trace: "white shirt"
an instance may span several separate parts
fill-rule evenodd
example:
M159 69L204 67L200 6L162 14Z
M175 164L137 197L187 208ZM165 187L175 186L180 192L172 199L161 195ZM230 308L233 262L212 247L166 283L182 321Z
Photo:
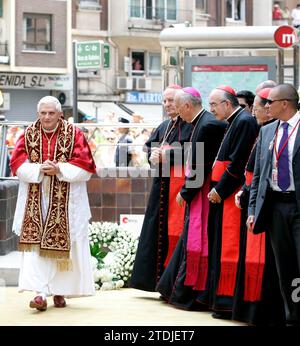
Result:
M293 18L292 24L295 25L300 25L300 9L294 8L296 9L293 9L291 13L291 17Z
M296 113L293 117L288 120L287 123L289 124L288 129L288 135L289 137L291 133L293 134L291 136L288 141L288 152L289 166L290 184L289 188L285 191L295 191L295 187L293 175L292 160L293 156L293 152L295 141L297 135L299 124L298 122L300 118L300 113ZM278 130L276 146L277 154L279 146L283 133L283 128L282 123L283 125L284 121L280 121L279 127ZM270 180L270 184L271 188L275 191L282 191L278 185L279 184L274 184L274 183L271 178ZM273 150L273 154L272 169L276 168L277 161L275 153L275 150ZM295 128L294 132L292 133L294 128ZM295 127L296 125L297 127L296 129Z

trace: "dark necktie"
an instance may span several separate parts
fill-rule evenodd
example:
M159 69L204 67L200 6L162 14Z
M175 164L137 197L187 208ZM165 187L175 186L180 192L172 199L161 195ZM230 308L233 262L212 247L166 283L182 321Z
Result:
M278 152L279 154L281 152L280 156L278 160L278 185L281 189L282 191L286 191L290 185L289 165L288 148L288 128L289 124L286 122L282 124L283 130L283 134L281 140L279 144ZM287 143L286 144L283 150L282 149L282 148L285 143Z

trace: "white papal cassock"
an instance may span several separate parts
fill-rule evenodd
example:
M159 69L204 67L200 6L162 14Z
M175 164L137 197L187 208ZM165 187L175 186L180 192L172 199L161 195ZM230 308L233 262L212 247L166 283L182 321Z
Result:
M70 256L72 263L70 270L66 271L59 271L57 265L57 260L50 258L40 257L38 252L23 252L22 256L19 280L19 287L20 291L28 290L49 295L62 295L68 298L73 297L86 296L95 294L90 255L88 231L88 223L91 216L87 192L86 183L90 178L91 174L83 169L68 163L58 163L60 172L57 176L60 181L70 182L69 210L69 223L71 247ZM25 161L18 169L17 174L20 182L16 209L13 226L13 230L18 236L20 234L25 208L29 184L32 183L42 183L42 208L43 220L45 221L49 204L49 188L50 178L39 171L41 164L33 164Z

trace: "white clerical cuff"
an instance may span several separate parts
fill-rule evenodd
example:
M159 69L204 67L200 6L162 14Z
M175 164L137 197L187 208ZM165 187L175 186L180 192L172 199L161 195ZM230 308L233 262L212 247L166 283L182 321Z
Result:
M79 167L76 166L68 163L58 163L60 171L61 172L57 174L57 176L60 181L64 181L72 183L73 182L88 181L90 178L92 174Z
M40 171L41 165L42 164L40 164L25 162L18 169L16 173L19 179L27 183L39 183L43 180L44 176L44 173Z

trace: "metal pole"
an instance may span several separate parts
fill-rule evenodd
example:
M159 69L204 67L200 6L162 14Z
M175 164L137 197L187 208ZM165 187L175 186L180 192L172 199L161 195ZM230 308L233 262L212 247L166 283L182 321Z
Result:
M168 65L169 55L169 51L167 48L163 47L162 50L162 90L164 90L168 84Z
M278 49L278 76L279 84L285 83L284 82L284 66L283 68L284 62L284 53L283 49Z
M77 100L78 89L77 88L77 77L76 58L76 41L73 41L72 47L73 65L73 119L74 123L78 123L79 121L78 115Z
M2 122L0 129L0 152L0 176L3 177L4 177L6 172L7 154L7 147L6 142L7 130L7 126L3 123Z
M294 82L294 86L298 91L299 85L299 46L298 44L293 47L294 57L293 66Z

